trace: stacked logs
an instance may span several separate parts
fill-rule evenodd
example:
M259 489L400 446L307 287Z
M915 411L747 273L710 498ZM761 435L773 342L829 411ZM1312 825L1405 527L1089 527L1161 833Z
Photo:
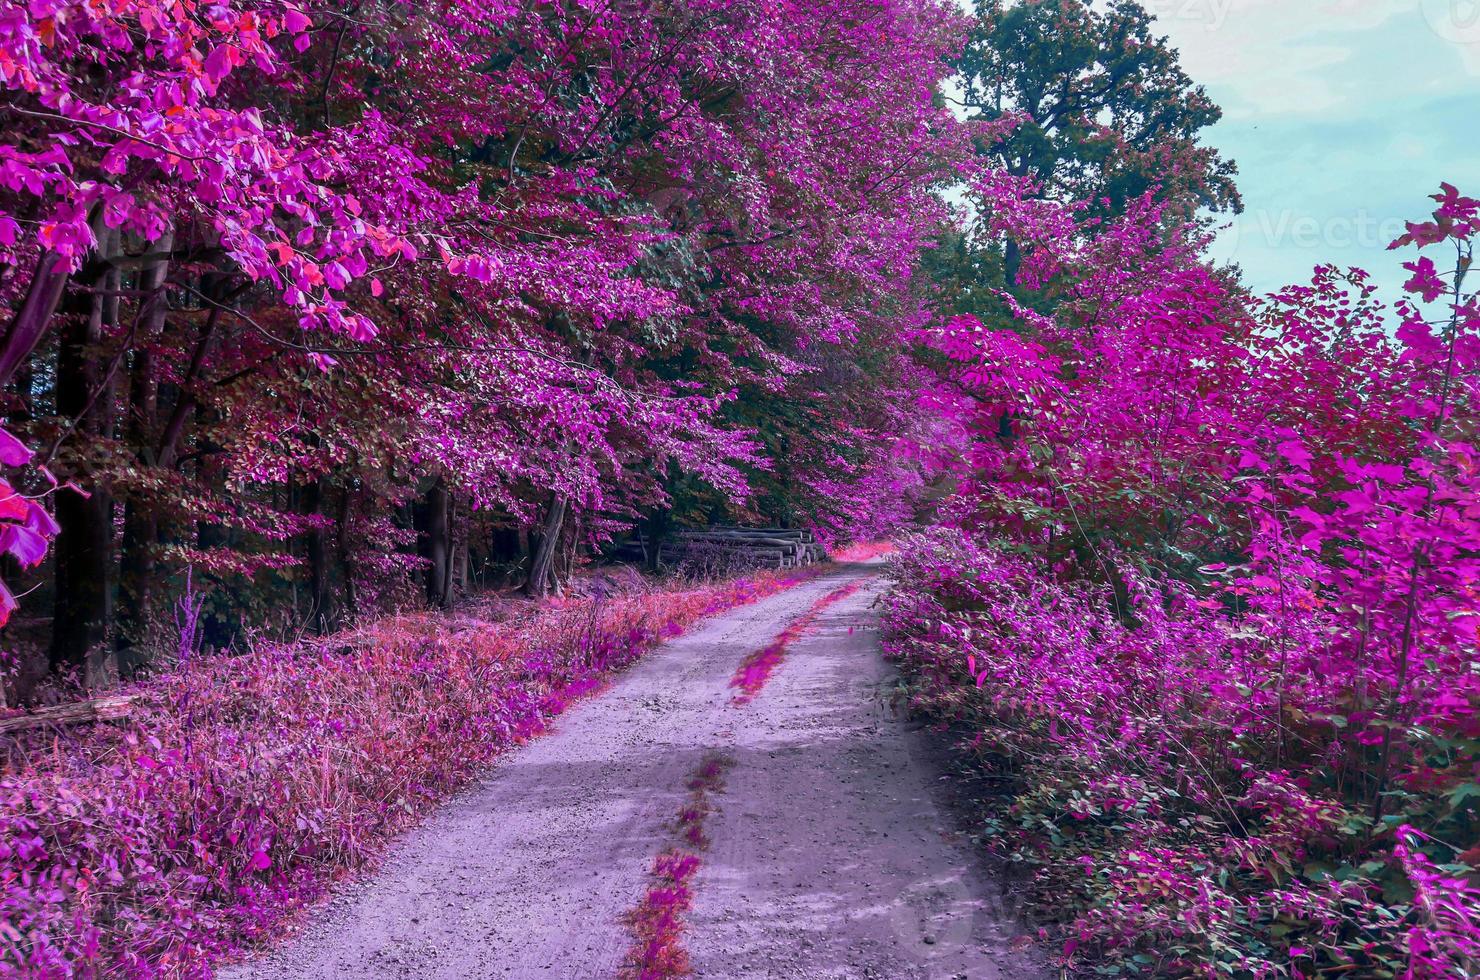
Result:
M796 568L827 560L827 553L810 531L798 529L768 528L717 527L707 530L682 530L661 546L659 561L671 565L686 564L710 570L728 570L738 568Z

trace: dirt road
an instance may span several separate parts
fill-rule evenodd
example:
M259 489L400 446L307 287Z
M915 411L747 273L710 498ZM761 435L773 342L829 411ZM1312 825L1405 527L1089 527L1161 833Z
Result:
M875 565L854 565L726 615L655 651L602 694L570 709L550 733L515 752L403 841L376 875L345 890L275 954L221 972L232 978L616 978L635 943L629 916L654 892L651 871L657 854L694 852L698 869L685 882L693 904L673 945L686 951L694 976L725 978L953 978L1027 980L1043 975L1030 957L1015 952L999 895L938 797L935 753L884 706L878 690L889 674L877 651ZM694 775L716 760L723 771L696 812ZM739 704L731 680L744 662L753 697ZM789 645L778 653L772 644L790 625Z

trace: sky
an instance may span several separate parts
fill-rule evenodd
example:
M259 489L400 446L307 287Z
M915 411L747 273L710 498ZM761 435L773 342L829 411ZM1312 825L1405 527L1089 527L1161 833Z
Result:
M1141 0L1179 52L1185 69L1224 110L1224 119L1203 138L1237 163L1245 210L1219 238L1213 257L1239 263L1251 288L1263 292L1309 278L1311 268L1323 261L1366 268L1391 300L1404 280L1405 253L1385 251L1387 243L1403 232L1403 220L1427 218L1440 181L1447 180L1472 196L1480 196L1480 0Z

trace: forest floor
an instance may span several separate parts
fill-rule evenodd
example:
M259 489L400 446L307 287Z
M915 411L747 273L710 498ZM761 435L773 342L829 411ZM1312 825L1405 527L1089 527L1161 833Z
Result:
M342 889L274 953L220 971L229 978L366 977L667 977L687 966L695 976L732 978L954 978L1026 980L1043 975L982 858L963 834L944 790L939 745L898 717L887 701L892 672L880 657L875 611L878 566L854 564L720 617L655 650L600 694L569 709L549 733L512 752L395 846L378 872ZM677 881L654 874L659 854L682 860Z

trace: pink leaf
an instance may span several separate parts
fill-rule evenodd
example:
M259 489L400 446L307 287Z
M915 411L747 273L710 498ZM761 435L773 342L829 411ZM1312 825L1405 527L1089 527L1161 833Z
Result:
M0 479L0 519L23 521L28 517L28 508L29 502L4 481Z
M233 63L233 48L229 45L220 45L212 50L205 60L203 67L206 75L214 82L220 82L231 70Z
M296 33L302 32L311 26L311 18L301 10L290 8L284 12L284 26L289 32Z
M0 581L0 626L4 626L13 611L18 608L18 603L13 595L3 581Z
M0 550L12 554L23 567L34 567L44 559L47 551L46 539L34 531L21 525L8 524L0 528Z
M1277 450L1280 456L1298 470L1308 470L1313 458L1300 440L1286 440L1278 445Z
M33 454L21 441L8 431L0 427L0 463L12 466L20 466L25 465L31 461Z
M28 512L24 522L26 527L47 538L55 537L60 531L60 526L46 509L34 501L28 501Z

